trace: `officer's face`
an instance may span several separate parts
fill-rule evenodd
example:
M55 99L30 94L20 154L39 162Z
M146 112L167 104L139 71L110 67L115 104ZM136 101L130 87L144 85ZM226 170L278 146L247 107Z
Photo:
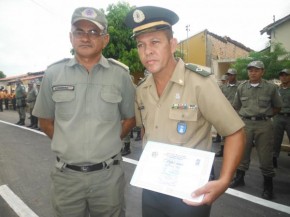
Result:
M282 84L286 85L286 84L290 83L290 75L286 74L287 73L283 73L279 75L279 78Z
M248 70L248 74L250 82L253 83L258 83L260 82L262 77L264 73L264 69L257 68L253 67L250 67Z
M141 61L144 66L145 66L147 70L154 74L162 71L166 71L168 66L168 63L170 59L175 51L177 42L175 38L169 39L167 33L166 35L166 31L155 31L157 32L144 33L136 37L138 53Z
M89 58L93 58L100 57L103 49L105 48L109 41L109 35L107 34L102 34L101 30L94 24L91 22L84 20L80 20L75 23L72 27L70 35L70 40L75 52L75 55L78 57Z

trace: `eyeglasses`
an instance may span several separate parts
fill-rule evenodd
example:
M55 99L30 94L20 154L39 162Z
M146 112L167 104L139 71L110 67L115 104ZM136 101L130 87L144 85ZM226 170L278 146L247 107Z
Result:
M91 39L96 39L100 36L104 35L107 33L96 31L98 30L89 30L86 32L82 30L76 30L72 32L72 33L75 38L82 38L87 36Z

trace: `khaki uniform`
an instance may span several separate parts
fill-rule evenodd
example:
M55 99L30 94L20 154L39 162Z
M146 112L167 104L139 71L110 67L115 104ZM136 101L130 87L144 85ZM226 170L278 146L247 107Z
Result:
M241 116L245 123L246 139L246 147L244 157L238 169L244 171L248 170L249 168L251 152L253 144L253 141L257 150L260 162L260 167L263 175L267 177L273 177L275 174L272 163L273 137L273 126L271 118L273 115L272 109L281 107L281 98L279 94L275 85L263 79L257 87L254 87L247 81L243 83L238 87L236 95L234 101L234 108L238 110L239 115Z
M279 156L284 135L284 131L286 131L289 140L290 138L290 88L285 88L279 87L279 92L282 98L282 107L280 113L277 114L274 118L274 152L273 156L275 157L279 157Z
M108 60L102 56L98 64L96 64L90 73L74 59L66 59L52 65L46 70L34 108L33 115L46 119L54 119L54 132L51 144L52 149L59 159L52 173L52 202L57 216L85 216L86 202L90 208L90 216L110 216L119 216L124 204L124 195L125 181L121 155L122 142L120 137L121 129L121 120L134 117L134 101L135 89L131 81L128 69L121 66L114 61ZM66 164L79 166L99 164L108 165L106 168L91 172L80 172L69 169ZM63 215L61 211L65 210L73 215ZM113 160L119 160L119 165L113 165Z
M137 125L145 127L144 144L149 140L152 141L167 143L187 147L210 151L211 149L211 129L213 125L222 136L230 135L242 128L245 125L220 90L218 86L211 76L205 77L186 68L182 60L180 59L173 73L172 77L160 98L158 97L155 84L152 75L148 75L147 79L141 84L137 88L135 109Z

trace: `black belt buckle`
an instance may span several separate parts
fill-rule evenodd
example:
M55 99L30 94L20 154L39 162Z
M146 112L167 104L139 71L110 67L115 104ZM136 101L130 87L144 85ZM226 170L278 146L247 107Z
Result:
M79 167L82 173L83 172L89 172L90 171L90 167L88 166L81 166Z

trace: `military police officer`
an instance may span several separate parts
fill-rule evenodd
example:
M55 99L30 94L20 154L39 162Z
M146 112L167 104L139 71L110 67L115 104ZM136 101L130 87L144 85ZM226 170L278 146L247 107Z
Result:
M27 94L25 88L20 79L17 79L16 82L16 88L15 92L16 100L16 105L18 112L19 116L19 120L16 124L21 126L25 125L26 111L26 96Z
M34 115L39 117L40 127L52 140L51 147L57 157L55 167L51 174L52 180L52 202L56 217L85 217L89 213L89 217L125 217L124 196L125 180L121 154L122 140L135 125L134 106L135 89L130 78L128 67L114 60L105 58L102 54L102 50L106 47L109 41L108 24L106 17L101 11L90 7L82 7L76 9L72 14L70 40L75 52L74 58L60 61L48 67L43 78L40 89L33 112Z
M281 146L283 139L285 130L290 141L290 69L284 69L279 72L279 78L281 82L281 83L278 90L282 98L282 106L281 110L274 118L274 148L273 161L273 165L274 167L278 167L277 160L280 154Z
M227 78L227 83L224 84L220 86L221 90L225 96L231 104L232 106L233 104L233 103L237 88L239 84L239 83L236 78L237 72L234 68L229 68L226 74ZM223 155L224 146L222 142L221 144L220 149L221 150L217 152L215 156L218 157L222 157Z
M208 182L205 186L195 191L191 196L205 195L202 203L195 203L144 189L142 195L142 217L151 217L169 216L174 217L190 217L194 216L205 217L210 215L210 204L226 190L231 180L234 171L238 165L243 153L244 143L243 123L235 111L222 93L210 73L192 64L185 64L181 59L177 59L173 56L177 46L177 41L173 36L172 25L176 23L179 18L174 12L164 8L149 6L135 8L129 12L125 20L126 25L133 29L133 36L136 40L139 57L142 63L150 73L137 88L135 108L137 125L144 131L143 146L148 140L209 151L211 147L211 128L213 124L220 134L226 137L225 146L225 154L220 176L218 180ZM220 108L213 112L211 108ZM228 124L231 120L232 124Z
M29 126L28 127L35 129L37 128L37 117L35 117L32 113L35 103L38 94L38 90L37 89L34 81L30 81L28 85L28 87L27 102L29 107L30 119L31 122Z
M237 170L236 176L233 180L230 186L233 188L245 185L244 179L245 171L249 169L251 155L251 151L253 146L253 141L255 142L255 146L259 157L260 166L264 179L264 189L262 193L262 198L270 200L273 198L273 182L272 180L275 175L272 163L273 139L273 126L271 118L279 112L282 104L281 98L275 85L261 78L265 73L263 61L251 61L247 67L249 80L242 83L239 86L233 103L234 107L245 122L246 136L246 147L243 159Z

